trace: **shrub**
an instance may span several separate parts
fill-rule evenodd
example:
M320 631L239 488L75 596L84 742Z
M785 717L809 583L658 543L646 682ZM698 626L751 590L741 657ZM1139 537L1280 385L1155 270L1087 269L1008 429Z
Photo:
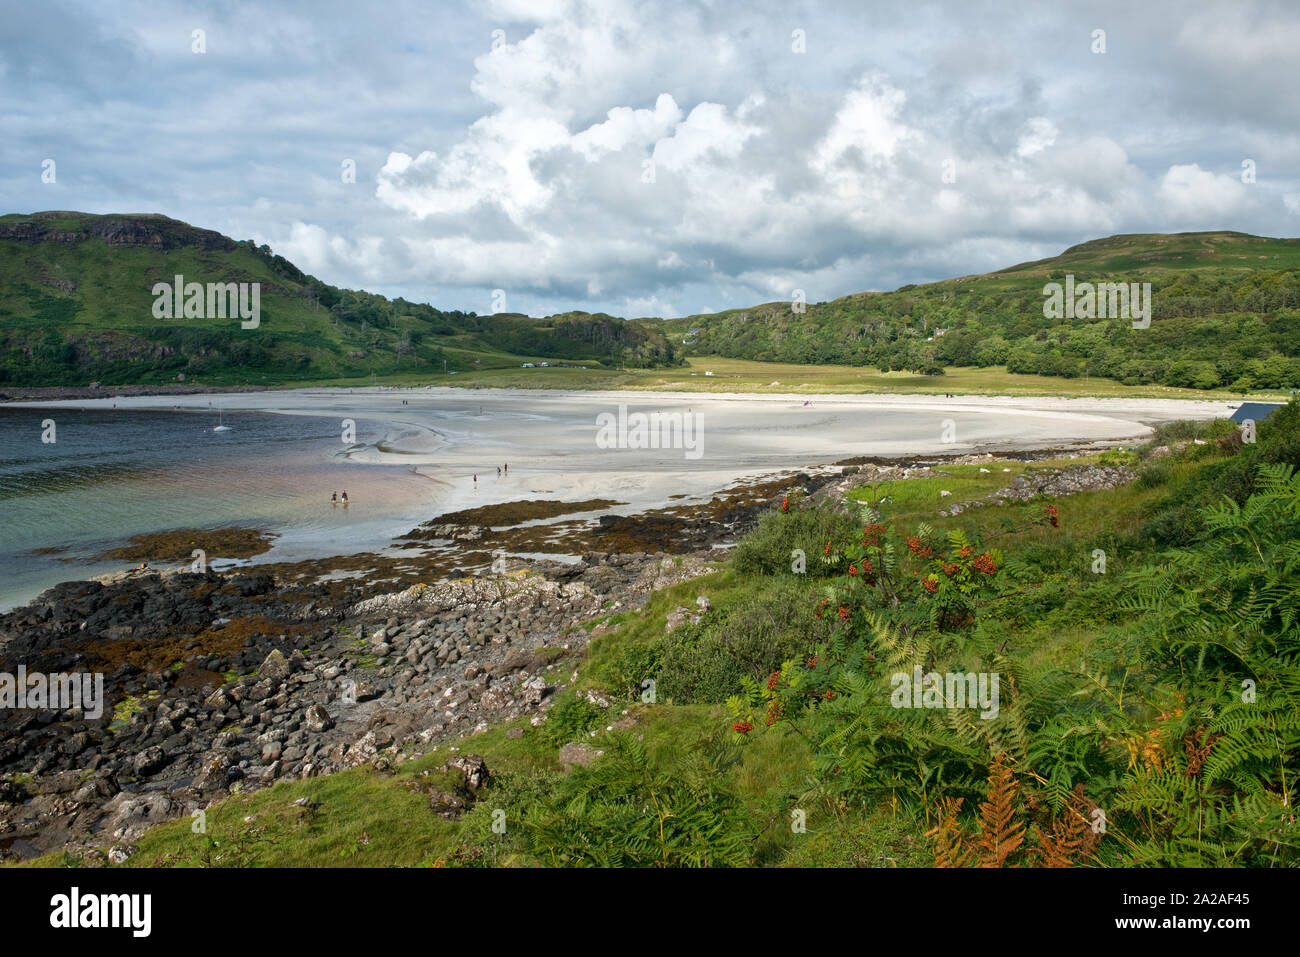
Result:
M601 745L607 754L590 767L576 768L571 774L543 782L554 787L549 794L537 786L524 795L529 802L514 806L513 818L516 822L505 835L487 837L479 827L482 843L502 842L523 861L549 866L656 867L744 866L751 863L760 820L737 796L730 785L731 770L739 761L738 749L721 734L704 740L692 748L675 749L668 758L652 758L646 745L625 733L610 735Z
M592 674L616 694L625 698L638 698L643 690L642 683L648 678L657 677L661 670L663 645L660 640L655 639L650 642L623 641L606 665Z
M604 718L604 711L582 698L574 696L563 699L555 704L550 711L546 723L542 726L543 736L557 747L571 741L586 737L589 732L599 726Z
M788 658L800 654L817 643L822 626L811 614L813 588L801 581L766 585L723 609L710 612L697 624L684 625L665 637L662 647L662 660L658 692L678 703L722 702L740 689L743 676L762 680Z
M1147 489L1155 488L1168 483L1173 472L1171 463L1167 460L1157 460L1146 465L1139 473L1137 479L1137 486Z
M764 514L756 527L741 540L733 551L732 565L742 574L791 575L792 551L800 548L808 557L820 554L827 541L851 537L859 528L855 518L826 508L812 508L804 510L793 508L785 513L775 511ZM807 575L826 575L832 570L810 559L807 563Z

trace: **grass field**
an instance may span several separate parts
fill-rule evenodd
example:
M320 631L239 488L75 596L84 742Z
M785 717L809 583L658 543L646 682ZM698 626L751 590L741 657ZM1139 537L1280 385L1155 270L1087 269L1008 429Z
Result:
M1246 397L1220 390L1205 391L1158 386L1126 386L1110 379L1076 379L1007 373L1004 367L948 369L944 376L927 376L846 366L773 363L718 357L693 357L680 369L641 370L495 367L468 371L453 375L399 375L360 379L321 380L304 385L344 387L376 384L414 387L432 385L468 388L573 389L776 394L935 394L1210 399L1239 401ZM1282 394L1262 393L1249 398L1284 399Z

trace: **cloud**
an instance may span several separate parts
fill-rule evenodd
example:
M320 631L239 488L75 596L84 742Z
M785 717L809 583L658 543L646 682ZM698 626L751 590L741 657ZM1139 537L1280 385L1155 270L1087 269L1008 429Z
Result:
M1193 221L1202 223L1208 228L1214 228L1214 223L1221 222L1244 204L1246 188L1240 179L1206 170L1194 163L1173 166L1160 178L1157 196L1170 217L1181 222Z
M1300 110L1278 85L1300 62L1300 15L1262 2L1125 5L1107 0L1088 18L1066 5L1027 20L1013 11L896 0L867 5L754 3L725 7L693 0L511 0L428 6L397 0L378 17L341 0L266 8L241 2L192 8L163 0L127 0L115 18L90 1L52 0L46 16L18 15L0 41L0 110L7 116L0 199L10 209L153 210L265 243L327 281L485 312L493 289L507 289L513 308L641 313L739 307L805 289L810 300L998 268L1107 234L1200 228L1286 234L1300 214ZM39 185L39 162L48 155L60 162L57 187ZM1105 20L1109 52L1090 54L1090 30ZM188 51L194 26L208 29L208 55ZM1258 160L1258 182L1240 183L1241 158ZM356 161L356 183L340 181L342 160ZM791 47L795 28L807 35L806 54Z

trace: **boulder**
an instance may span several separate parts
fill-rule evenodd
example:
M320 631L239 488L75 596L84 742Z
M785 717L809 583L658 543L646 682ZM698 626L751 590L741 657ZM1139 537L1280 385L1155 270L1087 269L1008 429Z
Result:
M208 755L201 764L200 770L191 783L191 787L198 791L209 790L224 787L228 782L227 773L234 766L231 758L227 752L216 752Z
M289 661L279 649L274 649L265 658L258 670L260 676L274 683L278 683L288 678L292 671Z
M159 747L154 746L145 749L137 754L132 762L132 772L138 777L148 776L160 770L167 765L169 759L163 750Z
M575 766L586 767L590 765L605 752L595 749L584 742L574 742L566 743L560 750L558 758L568 772Z
M463 776L465 785L471 792L475 792L488 784L490 777L490 773L483 758L479 755L472 754L454 756L445 763L444 768L449 771L460 772Z
M304 722L308 730L317 734L331 729L334 724L334 720L330 714L322 705L315 704L308 707L304 714Z

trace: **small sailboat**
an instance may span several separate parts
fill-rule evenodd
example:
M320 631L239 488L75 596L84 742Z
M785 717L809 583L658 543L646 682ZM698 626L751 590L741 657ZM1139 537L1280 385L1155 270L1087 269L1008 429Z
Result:
M212 432L221 432L232 431L231 427L224 426L224 410L219 410L219 425L213 428Z

